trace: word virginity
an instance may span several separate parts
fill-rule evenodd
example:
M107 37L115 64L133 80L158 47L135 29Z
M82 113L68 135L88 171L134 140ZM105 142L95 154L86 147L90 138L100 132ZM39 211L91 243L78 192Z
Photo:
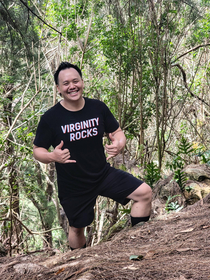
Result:
M99 116L98 118L94 118L79 122L68 124L61 126L62 131L65 135L65 133L70 133L70 141L73 141L78 140L82 138L92 137L97 135L98 133L97 127L95 127L99 125Z

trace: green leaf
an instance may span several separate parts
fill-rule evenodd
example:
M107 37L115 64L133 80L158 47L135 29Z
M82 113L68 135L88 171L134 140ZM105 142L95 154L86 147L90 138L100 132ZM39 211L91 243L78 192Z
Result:
M130 258L130 260L138 261L143 260L144 256L143 258L143 255L131 255Z

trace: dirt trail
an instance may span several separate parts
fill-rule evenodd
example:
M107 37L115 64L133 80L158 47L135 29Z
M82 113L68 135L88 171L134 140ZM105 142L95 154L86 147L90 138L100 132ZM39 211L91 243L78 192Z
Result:
M89 247L85 249L72 251L62 254L56 254L52 256L48 253L37 256L20 256L13 258L4 257L0 258L0 279L5 280L15 279L22 280L32 280L39 279L43 280L52 279L78 279L82 280L89 279L113 279L164 280L183 280L187 279L194 280L210 280L210 198L208 198L191 206L180 212L162 216L149 222L130 229L126 229L115 235L112 240L93 247ZM134 260L129 259L133 256Z

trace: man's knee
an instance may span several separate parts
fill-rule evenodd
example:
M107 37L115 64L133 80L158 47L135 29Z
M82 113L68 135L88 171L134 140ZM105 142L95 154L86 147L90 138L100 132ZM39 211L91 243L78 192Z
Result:
M80 236L84 234L84 228L77 228L70 226L69 229L69 234L73 234L77 236Z
M150 186L144 182L145 183L143 183L132 193L128 196L128 198L133 200L136 201L144 201L150 203L151 203L152 199L152 190Z
M144 193L145 199L151 202L152 200L152 190L150 186L148 184L144 183L143 182L144 186Z

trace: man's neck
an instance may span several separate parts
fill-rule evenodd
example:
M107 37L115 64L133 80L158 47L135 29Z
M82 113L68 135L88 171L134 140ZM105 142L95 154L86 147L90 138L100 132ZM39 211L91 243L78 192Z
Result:
M63 99L64 100L61 100L60 104L66 109L70 111L77 111L81 110L84 106L85 105L85 101L83 97L77 101L73 102L67 102Z

